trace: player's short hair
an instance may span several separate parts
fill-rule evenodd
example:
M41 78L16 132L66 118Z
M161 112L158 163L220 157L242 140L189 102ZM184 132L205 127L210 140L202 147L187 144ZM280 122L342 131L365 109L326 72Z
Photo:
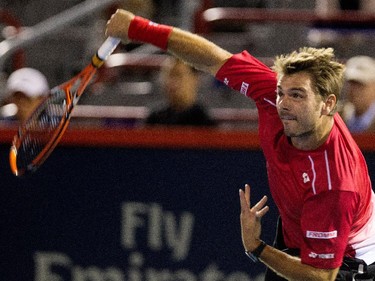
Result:
M328 97L328 95L333 94L337 97L337 100L339 100L344 80L344 74L345 66L341 63L335 60L334 55L334 50L331 48L321 48L303 47L298 50L286 55L277 56L274 63L273 70L277 73L279 80L282 76L304 71L308 72L311 76L315 85L315 90L324 98Z

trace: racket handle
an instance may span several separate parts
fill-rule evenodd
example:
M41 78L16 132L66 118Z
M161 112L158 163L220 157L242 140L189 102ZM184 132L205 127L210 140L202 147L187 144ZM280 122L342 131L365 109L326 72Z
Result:
M112 53L120 42L121 40L121 39L113 37L108 37L100 47L98 50L97 55L100 60L105 61L108 57L108 56L112 54Z

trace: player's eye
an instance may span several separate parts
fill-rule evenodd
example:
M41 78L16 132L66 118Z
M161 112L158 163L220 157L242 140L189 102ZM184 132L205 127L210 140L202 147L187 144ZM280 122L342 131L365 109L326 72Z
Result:
M279 89L276 90L276 95L279 97L281 97L285 94Z

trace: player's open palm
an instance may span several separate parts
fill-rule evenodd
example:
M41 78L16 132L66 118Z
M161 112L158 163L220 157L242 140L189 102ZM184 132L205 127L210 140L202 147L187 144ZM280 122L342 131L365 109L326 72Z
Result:
M250 201L250 186L246 184L244 192L242 189L239 191L241 210L240 218L241 226L241 230L242 240L244 247L246 251L253 251L259 244L261 232L261 218L269 211L269 207L265 205L267 201L267 197L265 196L256 204L253 206L251 206Z

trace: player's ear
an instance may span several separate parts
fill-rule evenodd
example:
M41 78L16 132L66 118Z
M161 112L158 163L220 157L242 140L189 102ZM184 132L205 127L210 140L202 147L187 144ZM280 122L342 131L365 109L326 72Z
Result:
M322 110L321 113L323 115L332 115L336 107L337 101L337 99L335 95L334 94L330 94L326 99L323 104Z

